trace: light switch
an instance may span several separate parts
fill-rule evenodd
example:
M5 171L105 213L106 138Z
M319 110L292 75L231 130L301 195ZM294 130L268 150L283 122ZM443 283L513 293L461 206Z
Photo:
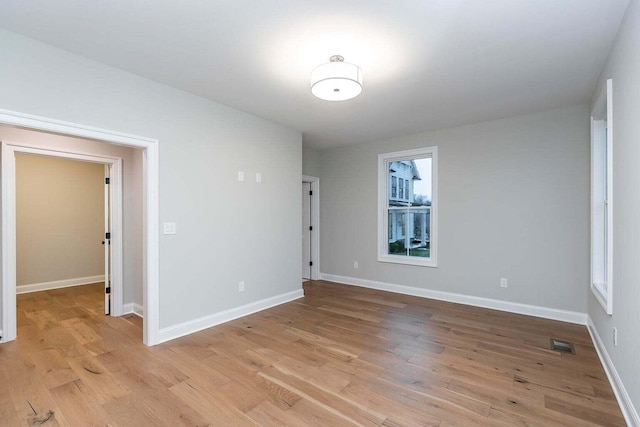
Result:
M163 224L163 234L167 235L176 234L176 223L172 222L166 222L164 223Z

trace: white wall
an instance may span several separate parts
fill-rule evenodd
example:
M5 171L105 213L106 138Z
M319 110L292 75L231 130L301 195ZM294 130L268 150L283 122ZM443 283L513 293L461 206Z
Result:
M321 267L323 273L507 301L585 313L587 306L585 287L588 282L589 130L587 105L581 105L539 113L353 146L320 151L321 207ZM377 154L437 145L439 152L439 182L438 267L434 268L377 262ZM500 277L508 278L509 287L505 289L499 286ZM359 261L359 269L353 269L353 261Z
M160 235L160 327L164 328L253 302L300 289L301 265L300 237L301 219L301 134L268 121L60 50L10 32L0 31L1 62L0 73L0 108L159 139L159 222L177 222L177 235ZM241 183L236 180L237 171L245 171L248 180ZM246 291L238 294L238 284L241 280L246 282ZM255 183L255 172L262 172L262 184Z
M143 233L142 226L142 154L141 150L118 146L101 142L40 132L0 125L0 141L24 144L34 147L71 152L90 155L104 155L118 157L123 159L123 278L123 304L134 302L142 305L142 275L143 271L142 258ZM135 296L140 294L139 299Z
M302 156L302 161L303 173L304 175L317 177L320 172L319 158L319 153L317 150L307 147L303 147Z
M104 239L104 165L59 158L16 153L16 279L17 293L23 285L33 285L62 280L79 279L104 275L104 249L100 242Z
M593 94L594 103L608 78L613 78L613 248L613 316L608 316L590 292L588 311L637 412L640 408L640 231L638 225L640 217L640 1L631 0L620 30L614 43L605 67ZM613 327L618 327L618 346L613 346Z

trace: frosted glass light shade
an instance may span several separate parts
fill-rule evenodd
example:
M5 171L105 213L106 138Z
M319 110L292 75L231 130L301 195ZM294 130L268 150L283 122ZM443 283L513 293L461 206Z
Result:
M318 98L329 101L342 101L354 98L360 94L362 90L362 72L358 66L340 61L335 61L320 65L313 70L311 74L311 92Z

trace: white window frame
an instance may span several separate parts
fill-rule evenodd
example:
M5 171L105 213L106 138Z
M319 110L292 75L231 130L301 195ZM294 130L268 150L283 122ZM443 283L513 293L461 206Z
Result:
M392 263L431 267L437 267L438 207L438 150L436 146L417 149L378 154L378 261ZM388 210L390 185L388 175L388 164L394 161L408 160L428 157L432 158L432 197L430 211L430 258L423 258L414 256L388 255L388 232L389 228L388 219Z
M613 291L613 203L613 153L612 80L608 79L592 110L591 117L591 233L591 252L590 287L593 294L607 314L612 315ZM604 239L596 238L597 233L602 232L603 225L596 221L594 212L601 207L603 200L598 196L596 180L604 178L597 176L597 162L603 160L596 156L598 151L596 145L606 133L606 157L605 161L606 177L606 198L604 202ZM595 271L604 260L604 272L599 273ZM599 282L595 276L604 276L605 282ZM606 119L606 129L603 123L602 118ZM599 254L604 250L604 255Z

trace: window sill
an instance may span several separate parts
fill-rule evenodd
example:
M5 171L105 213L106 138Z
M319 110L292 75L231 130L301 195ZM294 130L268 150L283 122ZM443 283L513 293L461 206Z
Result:
M381 255L377 258L379 262L383 262L396 264L413 265L417 266L437 268L437 262L433 257L428 259L420 259L420 257L391 256L386 255ZM413 259L417 257L419 259Z

